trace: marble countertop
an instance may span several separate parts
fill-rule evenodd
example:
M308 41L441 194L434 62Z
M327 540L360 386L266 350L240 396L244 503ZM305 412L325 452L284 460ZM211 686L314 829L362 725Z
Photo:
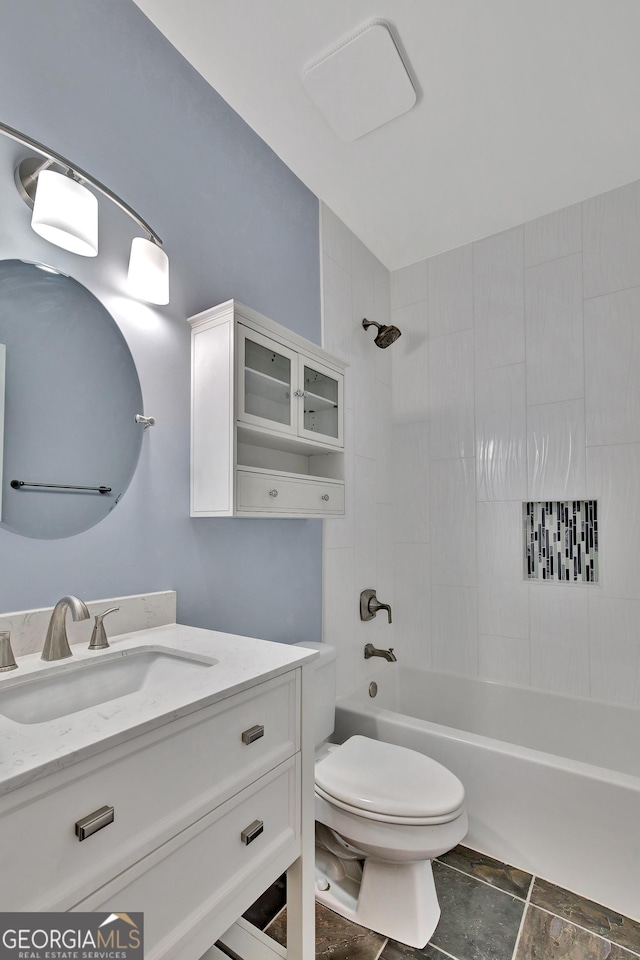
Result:
M316 657L318 652L299 647L177 624L170 624L113 637L107 650L91 651L73 646L73 656L62 661L44 662L37 653L20 658L18 670L0 674L0 795L57 771L246 689L257 683L282 674ZM101 657L111 659L133 655L144 646L158 651L169 650L217 661L213 666L171 683L152 684L137 691L60 717L37 723L19 723L2 714L2 694L23 685L29 688L38 678L63 674L71 670L80 672Z

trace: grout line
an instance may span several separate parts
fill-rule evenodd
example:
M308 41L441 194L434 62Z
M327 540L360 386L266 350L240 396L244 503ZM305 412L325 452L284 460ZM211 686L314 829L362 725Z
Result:
M616 940L612 940L603 935L598 933L559 914L555 914L551 911L534 903L530 904L537 909L561 920L587 933L615 946L624 951L631 957L640 957L640 954L625 947Z
M584 296L583 299L586 302L597 299L616 295L638 289L640 285L636 283L626 287L613 289L589 296L590 297Z
M483 879L442 861L438 860L437 862L441 865L483 884L498 892L524 903L527 901L524 898L501 888Z
M534 263L527 265L525 259L525 271L529 270L533 270L539 267L562 260L582 254L582 246L572 252L553 257Z
M517 953L528 910L535 881L535 875L532 875L520 923L516 939L512 956L512 960L515 960Z
M437 951L450 960L459 960L456 958L443 949L430 942L429 941L428 946Z
M386 947L389 941L389 938L385 938L382 946L373 959L374 960L379 960L380 957L383 951Z

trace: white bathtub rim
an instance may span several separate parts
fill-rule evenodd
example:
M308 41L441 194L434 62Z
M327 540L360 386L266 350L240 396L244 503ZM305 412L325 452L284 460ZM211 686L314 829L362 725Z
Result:
M507 683L500 680L466 674L459 674L451 671L439 670L432 667L420 667L415 669L433 676L454 680L524 692L527 694L547 696L557 701L569 701L585 705L595 705L640 715L640 704L589 697L542 687L512 682ZM340 695L340 700L353 699L365 703L363 687L359 686L346 693ZM393 670L394 664L381 664L380 669L369 680L382 681L388 681L389 677L384 675L387 670ZM413 673L413 667L397 662L398 666ZM392 678L392 682L397 682L397 675Z
M536 765L573 773L582 778L616 785L640 794L640 777L585 762L563 757L520 745L488 737L408 715L368 703L355 694L341 696L337 701L337 707L347 711L351 704L353 710L375 718L377 716L407 728L416 730L427 729L433 734L468 744L489 752L497 752L507 756L517 756L527 760Z

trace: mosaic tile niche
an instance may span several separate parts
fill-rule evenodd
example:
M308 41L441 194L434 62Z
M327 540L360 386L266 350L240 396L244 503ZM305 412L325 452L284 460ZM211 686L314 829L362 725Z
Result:
M583 501L562 501L527 502L523 504L524 540L524 574L526 579L576 583L597 583L599 578L598 561L598 527L597 500Z

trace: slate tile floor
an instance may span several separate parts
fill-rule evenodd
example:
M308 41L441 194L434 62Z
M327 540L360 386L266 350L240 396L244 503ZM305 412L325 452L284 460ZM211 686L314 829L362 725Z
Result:
M640 956L640 924L520 870L459 845L433 863L434 876L442 913L440 922L429 944L423 949L412 948L374 933L343 919L321 905L316 904L317 938L316 960L481 960L638 960ZM286 943L286 879L280 878L245 914L246 918L281 943Z

